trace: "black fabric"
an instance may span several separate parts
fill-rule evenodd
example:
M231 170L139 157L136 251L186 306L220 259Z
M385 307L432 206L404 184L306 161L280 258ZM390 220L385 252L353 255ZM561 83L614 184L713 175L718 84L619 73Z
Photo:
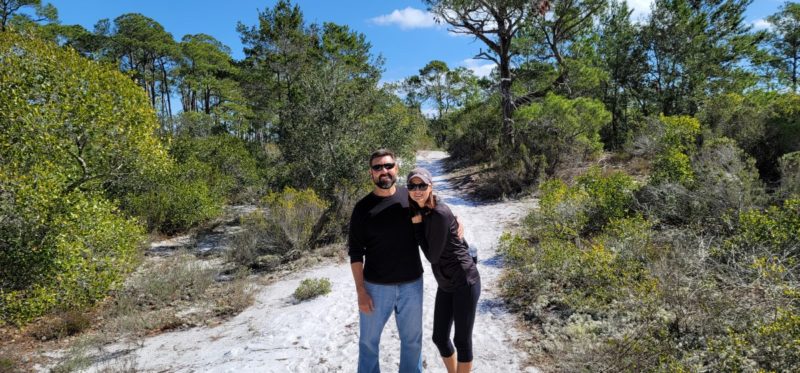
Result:
M417 243L415 239L413 226L410 219L408 192L405 188L398 187L394 195L387 197L380 197L371 193L360 200L355 206L351 217L348 242L350 262L364 262L364 279L372 283L387 284L395 284L413 281L421 277L423 271Z
M431 266L434 275L440 288L450 291L465 284L475 284L479 277L475 261L469 253L468 244L458 237L458 223L453 214L447 205L437 200L436 206L433 210L427 209L423 210L423 218L422 223L414 224L414 231L416 238Z
M432 340L439 350L441 357L448 357L457 351L457 361L462 362L469 362L473 361L472 340L472 334L481 286L479 278L474 284L461 286L450 292L438 288L435 303ZM449 339L452 325L456 326L453 340Z

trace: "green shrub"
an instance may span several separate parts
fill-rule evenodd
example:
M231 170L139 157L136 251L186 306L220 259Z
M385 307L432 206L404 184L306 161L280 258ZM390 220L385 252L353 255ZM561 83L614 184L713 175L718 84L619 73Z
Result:
M298 190L288 187L281 192L272 192L263 198L263 209L253 212L242 219L244 230L235 238L234 246L229 255L229 259L244 266L268 270L273 269L283 262L296 259L304 252L310 250L314 247L314 235L318 233L320 221L327 207L327 202L323 201L312 189Z
M450 136L447 142L447 151L453 159L474 163L489 162L497 157L500 147L500 131L502 117L499 111L499 101L495 98L483 102L467 104L465 108L459 111L449 118L452 123Z
M143 232L135 221L121 217L121 213L112 205L99 196L71 193L64 196L52 195L48 198L34 198L47 195L37 189L43 187L43 183L33 187L26 186L11 192L22 199L27 196L35 197L23 199L28 203L15 205L16 222L3 228L4 250L0 251L0 317L3 321L19 324L23 324L56 308L80 309L105 296L109 290L118 286L126 273L132 269L138 255L138 251L143 239Z
M633 197L639 187L633 178L621 171L616 171L604 174L599 167L593 167L576 179L576 185L586 192L591 203L587 228L591 230L601 230L610 219L627 217L632 211Z
M191 164L198 162L208 165L209 171L202 174L201 180L205 181L208 186L210 193L218 198L224 198L230 203L240 203L254 199L264 187L260 172L255 159L248 149L245 142L228 134L222 134L205 137L191 137L187 135L178 136L173 142L170 152L180 164Z
M795 151L797 152L788 153L782 156L779 160L781 179L779 194L782 198L787 198L794 195L800 195L800 151Z
M668 149L685 153L691 153L695 148L695 142L697 137L700 133L700 124L698 120L692 117L686 116L662 116L658 119L664 124L664 136L661 141L665 150Z
M600 231L610 219L626 218L633 210L634 194L638 189L637 183L629 176L622 172L612 172L604 176L598 167L593 167L577 178L574 186L568 186L561 180L548 180L540 186L540 208L529 215L524 222L532 237L538 238L549 237L567 239L579 237L583 233Z
M676 150L672 149L664 153L657 156L653 164L649 182L652 184L658 184L666 182L674 182L686 185L690 185L694 179L694 173L691 166L690 158L685 154Z
M54 309L80 309L105 296L133 266L143 233L137 222L127 218L112 202L120 199L146 182L144 175L169 166L170 160L155 134L158 124L146 93L129 78L112 67L88 60L72 50L39 40L8 32L0 34L0 157L0 208L3 222L0 228L0 320L20 324Z
M697 137L700 133L700 123L694 118L687 116L667 116L661 115L657 118L651 117L646 119L644 124L626 147L629 153L640 156L652 157L671 152L677 152L689 155L693 153L696 147L695 144Z
M205 177L213 172L209 165L200 162L195 159L190 159L187 163L179 164L159 172L150 177L152 181L146 188L136 193L128 194L123 205L131 213L140 217L144 220L149 230L154 230L169 234L185 230L210 219L218 215L221 211L222 197L216 196L210 191Z
M787 199L781 207L772 206L763 211L754 209L740 213L738 217L738 228L733 236L726 240L724 247L729 251L748 251L755 247L765 247L777 255L793 257L800 254L800 208L800 199Z
M551 179L539 186L540 198L539 209L532 212L526 217L525 224L531 237L538 238L550 237L568 239L578 237L587 225L590 206L589 196L584 189L569 186L559 179Z
M766 196L763 185L759 178L754 159L739 149L733 140L725 138L719 138L705 142L692 161L692 167L696 176L694 184L692 188L697 199L697 203L704 216L702 220L714 226L721 225L720 219L726 214L736 215L740 212L763 205Z
M294 292L293 295L298 301L302 301L310 299L330 293L331 289L331 284L328 278L320 278L316 279L303 279L298 287Z
M749 153L753 154L766 139L767 135L767 126L766 122L771 112L770 105L766 102L761 102L760 93L745 95L733 93L728 93L708 98L697 117L711 133L705 136L709 138L724 137L734 139L741 148Z
M601 102L592 99L584 98L569 99L553 94L548 94L542 103L535 103L518 109L515 113L515 128L520 142L535 155L544 155L548 163L546 170L551 176L556 168L597 156L602 149L599 132L602 127L611 121L611 116Z

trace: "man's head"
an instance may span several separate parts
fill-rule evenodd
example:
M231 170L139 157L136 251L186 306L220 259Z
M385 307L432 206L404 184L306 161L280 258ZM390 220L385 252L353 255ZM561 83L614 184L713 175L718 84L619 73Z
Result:
M373 183L379 188L384 189L388 189L392 188L397 180L397 171L398 167L396 163L395 156L393 152L387 149L377 149L370 157L370 173Z

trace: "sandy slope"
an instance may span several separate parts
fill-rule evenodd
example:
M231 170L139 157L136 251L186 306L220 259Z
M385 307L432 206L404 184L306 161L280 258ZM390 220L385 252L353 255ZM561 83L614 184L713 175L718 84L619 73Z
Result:
M124 357L138 371L215 372L355 372L358 352L358 322L356 297L349 264L324 265L294 274L281 281L259 289L253 306L225 323L212 328L199 328L163 334L146 339L142 345ZM480 248L479 270L484 283L474 335L475 357L474 372L504 372L537 371L534 367L521 366L524 354L512 347L520 334L514 327L514 316L506 312L498 295L498 278L501 264L495 253L496 240L507 224L517 222L536 201L529 200L476 205L461 198L460 193L449 188L447 181L442 178L441 161L447 154L441 152L420 152L417 158L418 164L429 168L434 175L437 189L465 225L467 239ZM443 370L437 350L430 340L434 298L436 284L425 261L424 360L427 371L438 372ZM332 283L332 291L329 295L298 304L294 303L291 295L301 280L309 277L328 277ZM384 372L396 372L399 359L399 341L392 317L382 337L381 366ZM121 364L112 360L95 366L92 371ZM110 350L126 348L122 346L109 346Z

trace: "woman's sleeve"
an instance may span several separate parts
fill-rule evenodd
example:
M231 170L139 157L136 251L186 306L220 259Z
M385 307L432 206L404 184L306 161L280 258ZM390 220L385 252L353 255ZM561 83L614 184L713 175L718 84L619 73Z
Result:
M427 217L429 221L425 236L425 240L427 241L428 249L426 255L429 261L433 264L438 263L447 243L451 225L454 218L451 214L444 214L439 211L435 211Z
M427 241L425 237L425 232L424 223L413 223L415 237L417 242L421 248L427 259L428 258L429 252L429 247Z

